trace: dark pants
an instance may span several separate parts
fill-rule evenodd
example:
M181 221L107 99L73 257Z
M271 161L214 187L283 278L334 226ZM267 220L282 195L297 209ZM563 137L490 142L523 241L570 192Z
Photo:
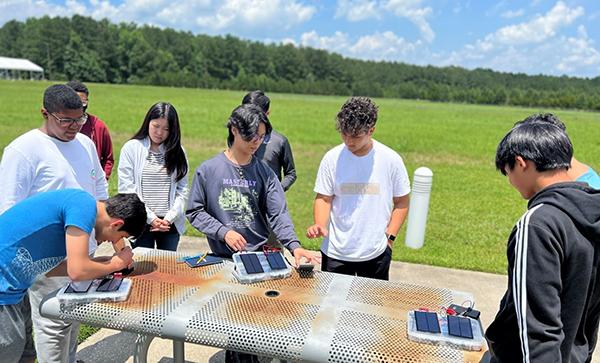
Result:
M226 350L225 359L225 363L260 363L259 357L255 355L233 351Z
M322 271L332 272L349 275L372 278L383 280L389 280L389 272L392 254L392 249L388 246L384 252L376 258L367 261L355 262L338 260L330 257L321 252L322 258Z
M165 250L176 251L180 237L179 233L173 224L171 224L170 230L166 232L150 232L151 225L147 225L144 231L140 237L134 241L135 247L155 248L155 243L157 249Z

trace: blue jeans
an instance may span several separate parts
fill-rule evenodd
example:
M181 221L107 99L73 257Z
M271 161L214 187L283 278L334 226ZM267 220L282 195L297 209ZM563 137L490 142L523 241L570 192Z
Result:
M176 251L180 237L179 233L173 224L171 224L170 230L166 232L150 232L151 225L147 225L144 231L140 237L136 239L134 243L135 247L157 248L158 249L165 250Z

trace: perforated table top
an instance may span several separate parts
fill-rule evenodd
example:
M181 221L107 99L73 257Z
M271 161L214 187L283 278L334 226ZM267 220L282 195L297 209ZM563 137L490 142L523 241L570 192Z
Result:
M436 362L479 361L481 353L463 351L446 346L437 346L412 342L407 339L406 319L408 311L417 308L429 308L436 311L441 306L472 300L470 295L449 290L321 272L316 272L313 278L303 279L294 271L290 278L246 285L238 283L232 275L233 263L226 263L191 269L187 264L177 264L176 259L183 256L174 252L135 248L135 271L130 277L133 282L129 300L118 303L94 303L62 306L52 293L41 304L41 313L48 317L82 322L98 326L206 345L295 361L324 362Z

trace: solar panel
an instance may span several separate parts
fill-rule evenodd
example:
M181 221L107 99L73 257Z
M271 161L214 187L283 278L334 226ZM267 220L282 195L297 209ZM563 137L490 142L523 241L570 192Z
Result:
M269 252L271 253L266 253L266 257L269 264L272 270L279 270L286 269L287 267L283 259L283 256L278 252Z
M252 274L263 273L264 271L256 254L239 254L247 274Z
M450 335L464 338L473 339L473 335L471 323L469 318L457 317L458 316L447 315L448 328L448 332Z
M98 292L110 292L117 291L122 283L122 279L120 278L111 278L113 279L104 278L100 283L96 290Z
M441 332L438 319L437 318L437 314L432 312L416 311L414 313L416 322L417 330L419 331L433 333L439 333Z

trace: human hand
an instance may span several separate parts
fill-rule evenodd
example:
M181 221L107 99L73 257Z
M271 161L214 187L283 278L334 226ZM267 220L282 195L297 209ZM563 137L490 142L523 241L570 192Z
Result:
M326 228L318 224L313 224L312 226L308 227L306 234L307 237L311 239L321 237L325 237L329 234Z
M167 221L163 219L157 218L156 218L152 221L150 231L153 232L168 232L170 229L170 222Z
M233 230L229 230L225 235L224 239L225 239L226 244L234 251L240 251L245 250L246 243L247 243L245 239L242 235L237 232Z
M294 258L295 262L295 266L293 267L298 267L302 262L302 258L304 258L309 264L313 264L321 263L321 257L317 255L316 255L312 252L300 247L294 250L293 253Z
M125 247L111 258L111 262L114 266L115 271L121 270L127 268L133 264L133 253L130 247Z

